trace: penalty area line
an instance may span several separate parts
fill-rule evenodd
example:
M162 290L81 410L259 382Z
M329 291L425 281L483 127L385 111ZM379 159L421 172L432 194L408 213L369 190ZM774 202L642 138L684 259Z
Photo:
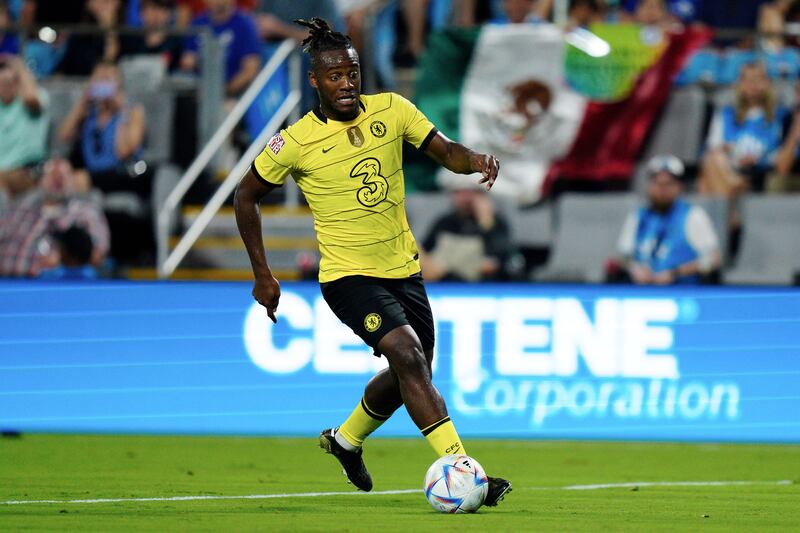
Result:
M113 503L156 502L208 501L231 500L257 500L341 496L373 496L411 494L424 492L420 489L400 489L369 492L348 491L262 494L242 495L201 495L158 497L81 499L58 500L54 499L42 500L16 500L0 501L0 505L57 504L98 504ZM656 482L650 481L560 486L550 487L526 487L521 490L558 490L583 491L622 488L647 487L711 487L761 485L793 485L793 480L779 480L777 481L672 481Z

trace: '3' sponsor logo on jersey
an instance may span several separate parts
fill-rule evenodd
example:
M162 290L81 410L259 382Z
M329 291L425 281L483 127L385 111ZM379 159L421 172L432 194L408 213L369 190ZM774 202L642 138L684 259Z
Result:
M388 179L381 175L381 164L378 159L370 157L359 161L350 172L350 177L355 178L362 178L363 187L359 188L356 192L357 201L367 207L373 207L381 202L387 197L389 189Z

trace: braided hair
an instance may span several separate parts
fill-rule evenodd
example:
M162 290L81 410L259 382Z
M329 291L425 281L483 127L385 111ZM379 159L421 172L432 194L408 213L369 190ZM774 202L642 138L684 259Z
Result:
M308 21L301 19L295 20L294 22L309 29L310 32L308 37L302 41L301 45L304 51L310 55L312 63L312 67L316 67L318 63L318 57L321 52L336 50L346 50L354 48L350 37L342 33L333 31L327 22L320 18L315 17Z

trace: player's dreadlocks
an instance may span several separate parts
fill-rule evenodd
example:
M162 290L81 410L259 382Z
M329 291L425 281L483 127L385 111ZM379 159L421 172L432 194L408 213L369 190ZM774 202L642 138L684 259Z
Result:
M327 22L320 18L315 17L308 21L301 19L295 20L294 22L309 29L310 33L308 37L302 41L303 51L309 54L311 58L313 67L316 67L319 53L332 50L344 50L352 48L352 42L350 37L342 33L333 31Z

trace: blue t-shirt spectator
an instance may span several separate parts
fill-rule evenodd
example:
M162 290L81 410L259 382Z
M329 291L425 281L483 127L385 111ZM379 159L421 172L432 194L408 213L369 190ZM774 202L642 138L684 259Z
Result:
M733 105L728 105L716 114L712 122L708 140L708 147L715 148L726 146L730 147L731 160L735 164L744 158L753 158L756 162L756 168L767 169L773 166L776 153L781 144L785 117L787 112L785 108L778 106L770 116L763 108L754 108L748 111L742 121L737 121L736 110Z
M19 45L17 36L9 34L0 34L0 54L11 54L15 55L19 53Z
M242 60L249 55L261 55L261 46L255 23L252 18L237 9L228 20L222 23L214 23L208 14L199 15L192 23L192 27L209 27L225 47L225 65L226 81L230 81L240 69ZM199 38L194 37L187 40L186 49L192 52L197 52L199 48Z
M125 114L127 110L117 113L103 127L99 124L96 111L93 107L89 112L81 130L80 145L81 153L85 167L90 173L109 172L120 169L125 163L118 157L116 149L118 128L120 121L125 120ZM143 154L143 148L139 146L131 157L137 159L141 158Z
M695 261L701 265L701 271L709 270L715 262L714 256L719 253L718 239L708 214L699 206L694 206L678 198L667 212L662 212L649 207L643 207L628 215L618 242L618 250L621 255L641 265L647 266L655 274L676 269L682 265ZM678 284L696 284L700 282L700 275L677 276L674 281Z

